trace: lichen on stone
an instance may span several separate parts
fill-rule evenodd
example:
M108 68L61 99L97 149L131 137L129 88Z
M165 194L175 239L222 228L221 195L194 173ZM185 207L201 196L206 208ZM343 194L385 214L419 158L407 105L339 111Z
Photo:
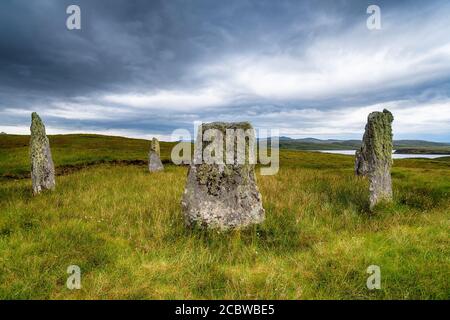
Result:
M148 167L150 172L155 172L164 170L164 167L160 158L160 147L158 139L154 138L153 138L151 142L149 153L149 162Z
M234 228L240 228L250 224L262 222L264 218L264 210L262 206L261 196L257 188L254 165L249 163L247 156L244 163L238 165L237 162L227 163L226 158L226 150L223 150L223 161L219 163L194 162L190 167L184 195L182 202L182 207L187 225L191 226L195 225L208 228L218 228L224 230ZM201 133L198 137L196 143L199 147L197 151L196 159L201 159L204 150L210 144L218 141L208 141L204 142L202 138L204 133L211 129L218 130L221 134L214 135L215 139L222 137L222 148L226 148L227 135L236 130L254 130L249 122L232 123L215 122L201 125ZM237 152L236 145L236 138L233 142L234 159L236 159ZM248 150L248 142L244 149Z
M355 167L355 171L356 175L368 176L370 183L369 187L370 193L370 207L373 208L379 201L391 201L392 197L391 175L393 139L392 130L392 123L394 119L393 114L384 108L383 112L373 112L369 114L362 143L361 149L356 152Z
M154 151L159 157L160 155L160 145L158 139L154 138L153 138L151 142L151 145L150 150Z
M46 135L45 127L41 119L36 112L32 112L32 120L30 129L31 133L30 142L31 172L33 195L39 194L43 190L53 190L55 187L55 172L48 138Z

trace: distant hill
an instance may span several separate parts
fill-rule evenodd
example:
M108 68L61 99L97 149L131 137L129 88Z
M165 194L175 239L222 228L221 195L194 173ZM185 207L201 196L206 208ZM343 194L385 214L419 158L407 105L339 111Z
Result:
M307 138L295 139L283 136L279 138L280 148L298 150L355 150L361 147L361 140L350 140L328 139L323 139L325 140L309 137ZM414 153L426 153L428 152L433 153L433 151L441 153L450 153L450 143L443 143L420 140L394 140L394 149L404 149Z
M398 147L405 147L409 146L414 147L434 147L432 146L439 147L446 147L450 146L450 143L445 143L433 142L421 140L396 140L395 139L394 144L398 145Z

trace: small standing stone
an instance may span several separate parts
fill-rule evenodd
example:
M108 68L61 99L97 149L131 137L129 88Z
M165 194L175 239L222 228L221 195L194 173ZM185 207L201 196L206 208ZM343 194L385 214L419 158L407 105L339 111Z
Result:
M262 204L261 196L257 187L254 166L246 155L241 163L235 160L238 154L243 155L236 148L236 140L228 133L234 130L251 130L254 137L253 129L249 122L233 123L226 123L216 122L202 125L197 138L195 160L189 169L185 190L182 201L182 210L187 225L192 226L196 225L202 227L225 230L239 228L262 222L265 217L265 211ZM234 159L231 164L227 160L222 163L199 161L206 148L211 147L200 138L211 129L221 133L215 136L224 147L227 139L231 144L233 150L230 157ZM228 156L228 151L223 154ZM249 147L246 142L245 148Z
M156 138L152 138L151 145L149 153L149 171L152 172L160 171L164 170L164 167L161 161L160 156L160 149L159 142Z
M393 114L384 108L383 112L373 112L369 114L362 143L361 149L356 152L355 167L355 174L361 176L369 176L370 205L371 210L380 201L392 201L392 186L391 177L393 138L392 130Z
M33 193L35 195L39 194L42 190L53 190L55 187L55 171L51 153L49 141L46 135L45 127L41 119L37 113L33 112L32 115L30 148L31 160L31 173Z

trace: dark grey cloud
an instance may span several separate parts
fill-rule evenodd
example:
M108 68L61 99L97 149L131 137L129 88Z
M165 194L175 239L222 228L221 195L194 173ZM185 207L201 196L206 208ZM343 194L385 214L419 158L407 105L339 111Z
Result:
M432 18L437 28L448 26L449 5L443 1L376 1L382 10L383 32L371 33L365 28L366 8L373 1L216 1L74 0L70 1L44 0L40 1L4 0L0 4L0 126L27 126L31 109L43 113L49 126L66 131L118 131L133 134L169 134L173 129L190 126L192 121L216 118L252 120L258 125L284 128L293 134L303 134L299 128L317 128L311 134L332 134L334 127L336 135L353 134L357 128L342 133L337 126L322 130L317 119L294 119L288 115L307 110L318 110L332 115L334 111L386 104L410 107L434 103L448 110L450 80L445 33L441 30L430 35L422 44L414 41L414 34L421 36L432 30ZM82 11L82 30L70 31L65 28L66 9L69 4L78 4ZM449 139L447 134L435 133L443 139Z

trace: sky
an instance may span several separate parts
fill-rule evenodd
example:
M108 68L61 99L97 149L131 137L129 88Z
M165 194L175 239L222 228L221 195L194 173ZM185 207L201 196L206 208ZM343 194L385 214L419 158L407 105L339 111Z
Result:
M324 139L361 139L368 113L388 108L394 115L394 139L419 139L450 142L450 1L336 1L164 0L159 1L137 0L42 0L38 1L2 0L0 4L0 130L9 134L29 134L31 112L37 111L44 121L49 134L78 133L95 133L170 140L172 132L177 129L193 130L194 122L231 121L250 121L256 129L278 129L280 135L296 138L313 137ZM81 8L81 30L67 30L67 7L74 4ZM370 30L367 26L367 7L374 4L380 7L381 30Z

